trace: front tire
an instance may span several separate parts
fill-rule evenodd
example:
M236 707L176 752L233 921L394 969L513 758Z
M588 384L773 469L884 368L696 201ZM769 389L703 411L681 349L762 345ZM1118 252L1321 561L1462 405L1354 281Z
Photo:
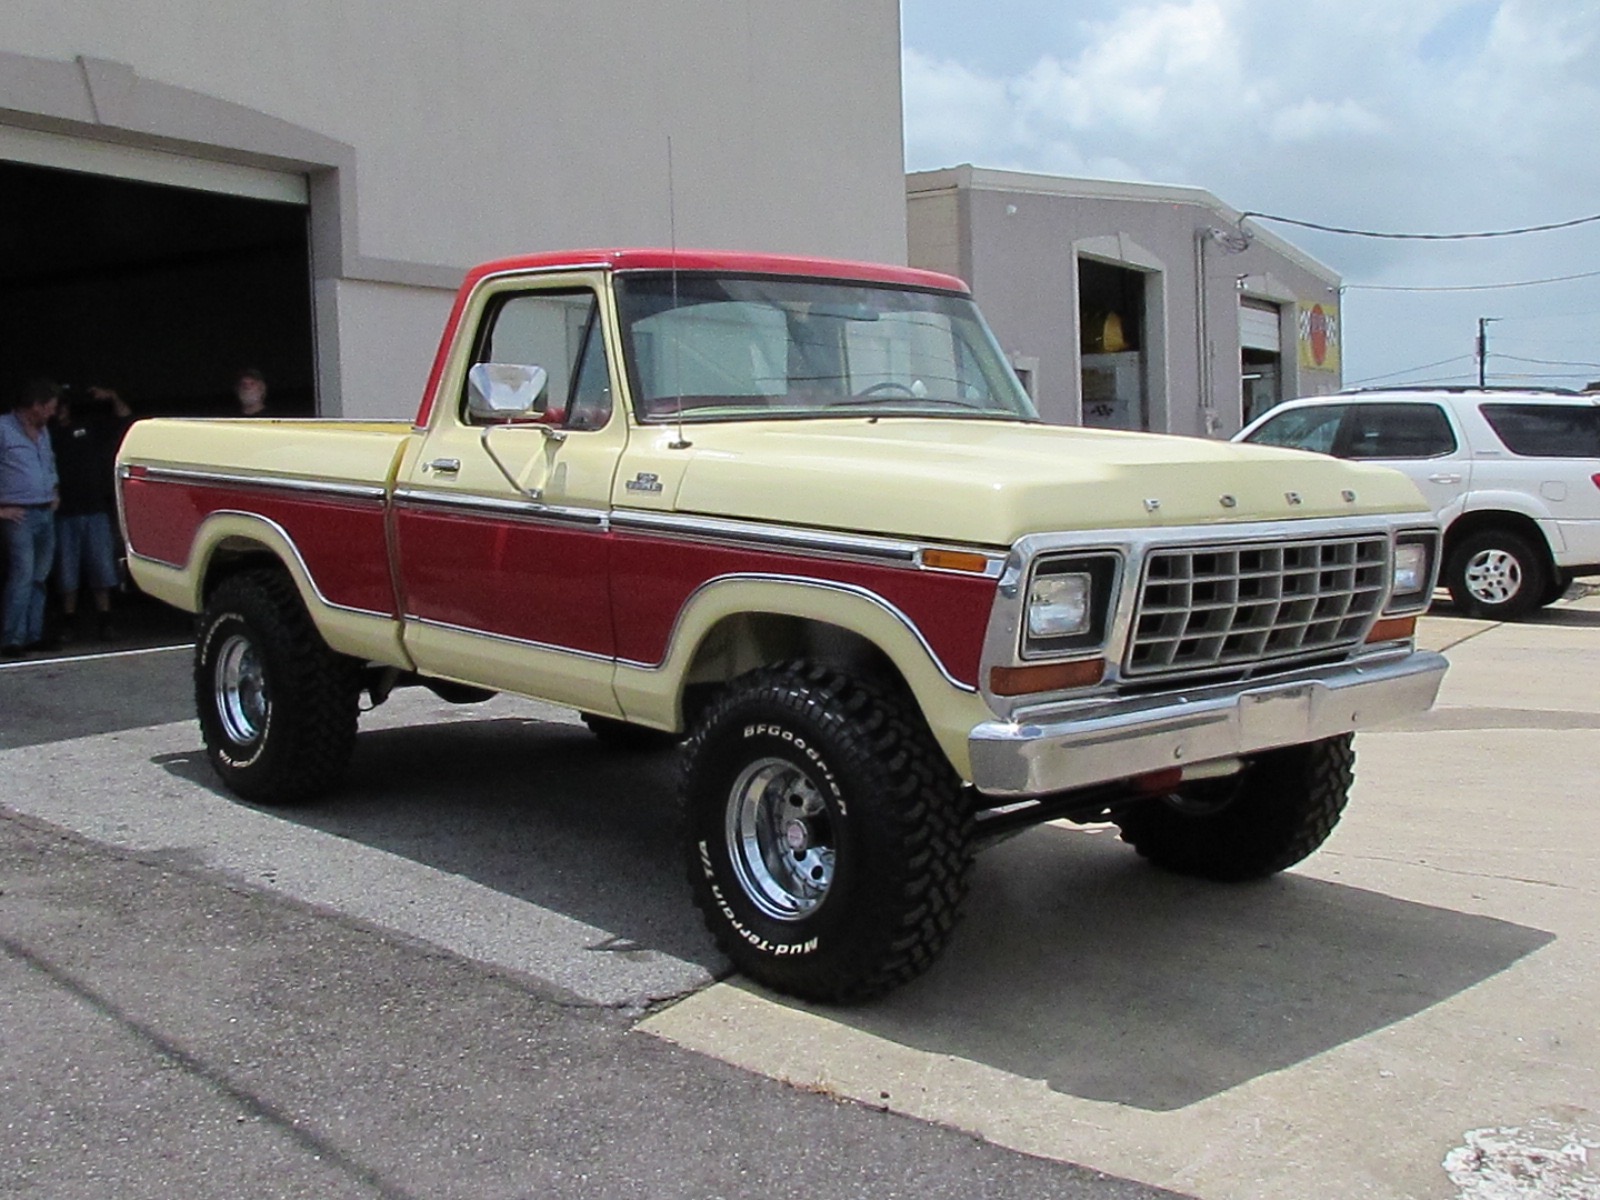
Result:
M685 748L683 791L691 890L715 940L740 971L769 987L806 999L828 1002L857 1002L910 980L931 965L955 927L970 875L970 813L963 787L913 706L887 692L822 667L798 664L755 671L738 681L703 714Z
M1235 882L1265 877L1299 863L1323 844L1341 817L1353 779L1353 735L1347 734L1321 741L1265 752L1246 765L1237 776L1197 783L1170 795L1150 797L1112 815L1124 840L1155 865L1180 874L1219 881Z
M249 571L224 580L208 602L196 646L194 674L196 701L202 736L211 764L228 788L244 799L271 805L295 805L315 800L339 783L354 749L361 679L358 663L329 649L316 630L290 578L278 571Z
M1467 535L1455 549L1448 567L1448 585L1453 601L1464 614L1476 618L1504 621L1520 618L1544 604L1550 581L1544 557L1522 536L1506 530L1490 529Z

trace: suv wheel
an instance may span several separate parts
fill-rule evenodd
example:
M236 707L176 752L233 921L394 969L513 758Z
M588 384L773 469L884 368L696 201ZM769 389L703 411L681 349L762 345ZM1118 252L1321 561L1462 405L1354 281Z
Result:
M1447 584L1455 604L1468 616L1496 620L1511 620L1525 615L1543 604L1550 584L1549 573L1539 552L1523 536L1504 530L1485 530L1467 536L1457 547L1449 563Z

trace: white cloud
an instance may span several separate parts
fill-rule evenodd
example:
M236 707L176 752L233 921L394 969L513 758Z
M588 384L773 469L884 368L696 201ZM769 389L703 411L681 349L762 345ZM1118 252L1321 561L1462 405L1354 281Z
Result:
M1557 0L1345 0L1289 6L1241 0L1160 0L1134 4L1077 24L1069 41L1058 34L1000 70L964 66L960 30L943 21L937 51L911 44L905 55L907 155L912 170L969 161L982 166L1198 185L1236 206L1356 227L1423 232L1515 227L1600 212L1600 73L1600 5ZM1280 230L1356 282L1445 283L1534 278L1600 266L1600 229L1487 242L1437 243L1362 241ZM1351 377L1447 356L1456 346L1413 345L1423 330L1470 329L1484 304L1518 312L1600 310L1600 288L1391 298L1381 306L1351 297ZM1363 328L1359 313L1382 308L1384 327ZM1027 4L1011 0L1009 19L1026 20Z
M1318 140L1324 138L1383 134L1388 127L1385 121L1358 102L1347 98L1337 102L1310 99L1299 102L1270 117L1266 124L1266 133L1275 142L1297 142Z

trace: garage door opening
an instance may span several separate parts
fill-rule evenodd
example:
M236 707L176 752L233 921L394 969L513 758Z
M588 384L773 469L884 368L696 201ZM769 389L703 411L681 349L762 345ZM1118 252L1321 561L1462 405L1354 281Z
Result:
M317 410L307 210L305 206L0 160L0 408L12 403L29 377L48 376L76 390L95 385L115 388L140 416L236 416L233 382L241 368L256 367L268 381L271 416L310 416Z

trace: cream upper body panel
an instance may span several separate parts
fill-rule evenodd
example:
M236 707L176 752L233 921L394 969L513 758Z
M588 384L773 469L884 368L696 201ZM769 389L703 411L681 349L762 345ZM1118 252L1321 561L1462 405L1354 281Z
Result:
M229 419L155 419L138 421L130 428L119 453L120 463L224 473L274 480L386 487L400 448L414 436L410 421L360 422L319 419L291 420Z
M681 512L1002 547L1029 533L1141 528L1428 512L1413 483L1399 472L1301 453L1189 438L980 420L852 418L696 424L685 429L689 458L671 502Z

